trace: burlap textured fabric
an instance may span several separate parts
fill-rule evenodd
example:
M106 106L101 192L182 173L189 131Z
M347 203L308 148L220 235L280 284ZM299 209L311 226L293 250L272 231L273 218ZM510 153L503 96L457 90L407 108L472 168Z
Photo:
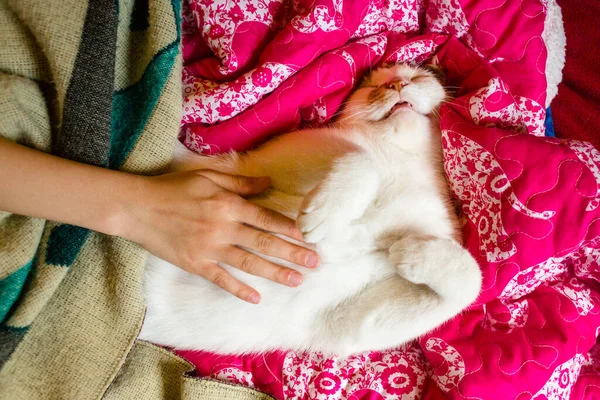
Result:
M190 363L163 349L147 342L139 341L131 351L124 366L112 384L104 399L105 400L138 399L156 400L163 399L192 399L215 400L229 399L250 400L272 400L272 397L245 387L225 384L216 381L196 378L191 374L193 367Z
M181 115L181 70L179 12L179 0L44 0L0 0L0 135L27 146L90 164L142 174L159 174L169 162ZM247 389L186 376L191 367L186 361L153 345L135 342L144 316L142 276L146 253L138 246L125 240L96 233L77 227L0 212L0 399L163 399L267 399L266 395Z

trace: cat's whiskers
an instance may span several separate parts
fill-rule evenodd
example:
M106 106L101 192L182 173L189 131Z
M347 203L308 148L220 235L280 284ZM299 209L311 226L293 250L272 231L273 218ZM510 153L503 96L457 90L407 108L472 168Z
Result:
M345 106L352 104L363 104L365 103L364 100L353 100L348 102L340 104L340 109L345 108Z
M454 106L461 108L467 112L470 112L467 106L465 105L459 104L455 102L453 101L455 100L441 100L442 103Z
M341 103L338 109L334 114L333 117L338 116L343 113L347 112L350 107L346 107L349 105L353 105L364 104L364 100L360 100L356 99L358 100L352 100Z
M360 104L362 105L356 105L349 107L345 107L344 109L340 110L340 113L346 113L356 111L368 112L368 106L364 104Z
M363 117L369 114L368 111L369 110L358 110L358 111L352 114L344 114L343 117L345 119L354 119Z
M344 111L358 109L364 109L365 107L365 105L363 104L357 104L355 105L351 105L350 107L346 107L345 106Z

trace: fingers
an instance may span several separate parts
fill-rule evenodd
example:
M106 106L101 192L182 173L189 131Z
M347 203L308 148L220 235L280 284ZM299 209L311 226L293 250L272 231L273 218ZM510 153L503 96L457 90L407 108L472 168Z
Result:
M270 232L279 233L292 238L302 241L302 234L296 225L295 221L277 212L267 209L246 201L239 207L238 207L233 217L242 222Z
M224 253L222 258L224 262L249 274L265 278L278 283L293 287L298 286L302 281L302 275L294 270L276 265L258 256L231 245Z
M238 203L238 209L233 217L240 221L271 232L279 233L298 240L302 240L302 234L296 226L295 221L286 217L279 213L264 208L246 201ZM268 188L270 184L270 178L266 177L260 177L256 178L225 174L209 170L200 170L196 172L206 177L226 190L243 196L257 194L262 192Z
M261 193L270 186L270 178L266 177L248 177L236 175L231 175L209 170L201 170L197 173L211 180L216 184L229 191L244 196L253 195Z
M244 284L236 279L224 269L220 267L215 263L211 262L204 267L200 273L200 275L226 291L247 302L257 304L260 302L260 294L255 290L249 286Z
M290 261L296 264L312 268L318 267L319 259L317 253L313 251L297 245L288 242L271 234L264 232L242 225L241 224L237 233L234 241L241 246L255 250L263 254Z

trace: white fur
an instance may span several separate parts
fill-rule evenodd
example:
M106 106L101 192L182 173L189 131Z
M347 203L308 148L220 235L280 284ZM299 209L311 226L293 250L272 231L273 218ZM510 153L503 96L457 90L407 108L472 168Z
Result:
M562 80L562 72L565 65L566 41L561 9L555 0L548 0L547 5L544 28L542 36L548 52L545 71L546 75L547 83L546 102L545 107L549 107L552 101L558 93L558 85Z
M233 154L211 157L194 156L179 162L178 169L207 168L246 176L271 176L273 189L252 201L297 219L306 241L315 243L321 258L321 265L313 270L281 262L302 272L305 280L298 288L291 288L226 267L236 277L258 290L263 297L259 306L245 303L200 277L194 276L155 257L149 259L146 276L147 314L140 338L182 349L201 349L223 353L246 353L278 349L313 350L344 355L364 351L395 347L429 331L460 312L476 298L480 290L481 273L474 259L456 240L459 236L456 217L452 210L441 163L441 147L436 119L430 116L445 96L442 86L428 71L404 66L375 71L349 99L338 123L326 128L294 132L278 137L256 150L243 155ZM393 107L404 100L408 103L388 116Z

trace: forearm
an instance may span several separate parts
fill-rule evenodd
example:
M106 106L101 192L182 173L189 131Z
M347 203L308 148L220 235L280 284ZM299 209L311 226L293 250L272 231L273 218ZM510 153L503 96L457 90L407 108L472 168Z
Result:
M112 235L119 235L123 229L124 222L122 217L136 195L136 191L140 188L142 178L134 175L79 163L54 156L19 145L0 137L0 210L23 215L47 219L79 226Z

